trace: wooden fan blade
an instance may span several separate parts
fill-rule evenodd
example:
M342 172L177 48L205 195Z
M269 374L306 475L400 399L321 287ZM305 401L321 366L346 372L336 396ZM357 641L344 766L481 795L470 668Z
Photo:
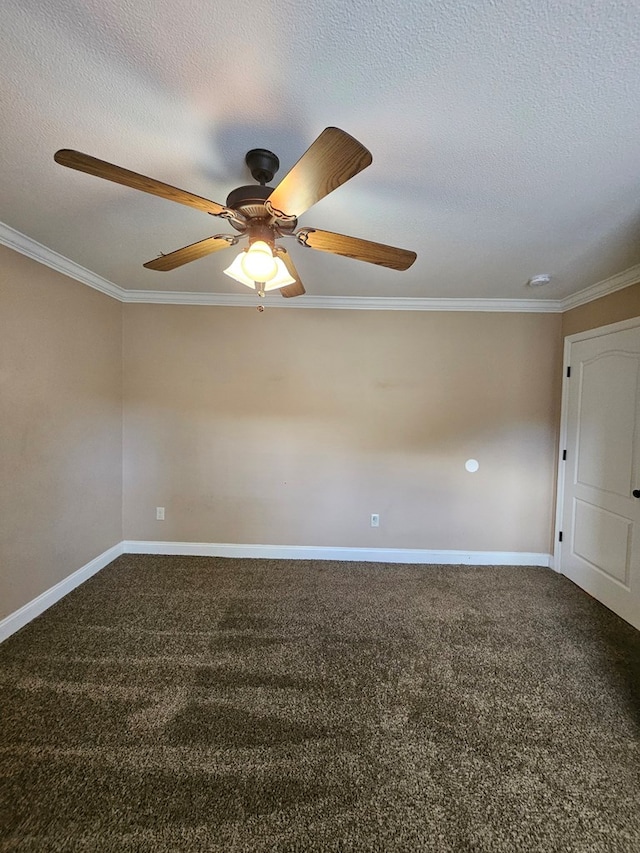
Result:
M364 146L344 131L334 127L328 127L317 138L273 191L267 200L273 213L285 217L298 217L314 204L372 163L372 156Z
M215 202L137 173L128 170L74 150L62 149L55 153L54 160L61 165L176 202L180 203L213 215L219 215L232 213L227 208ZM243 219L241 215L233 211L233 216Z
M280 292L283 297L289 298L305 294L305 289L300 280L298 273L288 252L283 248L279 246L276 249L276 253L281 257L290 276L295 279L295 282L280 288Z
M302 244L318 250L336 254L398 270L406 270L413 264L417 256L415 252L339 234L316 229L302 229L296 233L297 240Z
M305 289L301 282L298 281L293 284L280 288L280 292L283 297L287 298L299 296L305 294Z
M180 266L226 248L235 243L236 239L230 236L218 235L200 241L159 257L144 264L145 268L158 271L170 271Z

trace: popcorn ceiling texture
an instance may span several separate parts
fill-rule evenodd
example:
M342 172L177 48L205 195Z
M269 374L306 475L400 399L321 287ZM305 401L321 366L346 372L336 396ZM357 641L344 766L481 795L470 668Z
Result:
M326 562L123 556L1 646L2 722L0 729L0 849L25 853L96 851L251 853L514 853L636 853L640 847L640 740L640 634L558 574L536 568L407 566Z
M419 259L410 271L401 274L289 244L309 293L362 296L561 298L638 263L640 254L640 21L635 0L473 2L408 0L299 3L288 0L252 3L193 0L183 5L165 0L5 0L0 29L0 106L7 119L0 142L0 220L121 286L136 289L234 292L235 285L221 274L228 261L224 252L167 274L148 272L141 264L159 254L225 230L224 223L178 205L61 168L52 159L55 149L70 146L222 202L231 189L250 180L242 158L249 147L271 147L281 158L280 179L324 127L337 124L363 141L373 152L373 165L304 215L301 223L415 249ZM553 283L538 294L524 288L528 277L538 272L553 272Z

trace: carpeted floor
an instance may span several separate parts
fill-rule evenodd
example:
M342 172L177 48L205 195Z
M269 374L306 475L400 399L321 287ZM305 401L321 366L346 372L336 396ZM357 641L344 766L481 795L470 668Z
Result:
M0 749L0 850L163 853L170 851L309 853L315 851L448 852L640 851L640 634L558 575L539 568L406 566L124 555L0 647L1 702Z

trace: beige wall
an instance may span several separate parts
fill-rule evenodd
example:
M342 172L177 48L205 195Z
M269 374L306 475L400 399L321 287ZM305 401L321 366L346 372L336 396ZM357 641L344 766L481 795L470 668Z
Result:
M6 248L0 246L0 618L11 613L87 563L121 539L121 306L118 302Z
M583 331L640 316L640 283L638 283L581 306L571 309L563 314L563 337Z
M38 595L122 539L505 551L550 551L562 336L640 315L640 284L559 315L464 313L268 310L191 306L124 305L5 248L0 247L0 619ZM463 464L470 457L480 460L480 472L468 475ZM378 531L369 526L370 512L382 515ZM166 506L166 521L155 521L155 506ZM126 415L122 421L122 372Z
M307 545L550 552L559 395L557 378L561 362L560 315L517 314L341 311L268 309L262 314L250 309L130 304L124 306L124 534L126 539ZM480 461L480 472L468 475L463 464L470 456ZM371 512L381 513L380 529L368 526ZM155 506L166 507L166 521L155 521Z

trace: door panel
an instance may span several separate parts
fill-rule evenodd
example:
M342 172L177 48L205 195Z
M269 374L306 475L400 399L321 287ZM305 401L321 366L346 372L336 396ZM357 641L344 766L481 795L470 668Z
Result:
M640 499L634 498L632 492L640 487L638 451L640 439L640 327L593 337L571 345L571 370L566 417L567 428L562 515L563 540L560 551L560 570L584 589L636 627L640 629Z
M577 480L581 484L628 497L630 491L635 423L635 391L637 387L639 363L637 357L626 353L614 352L600 355L580 365L580 409L578 416L577 457Z
M575 556L589 563L595 568L627 585L628 580L632 524L629 520L583 501L576 499L574 503L574 530L573 543Z

